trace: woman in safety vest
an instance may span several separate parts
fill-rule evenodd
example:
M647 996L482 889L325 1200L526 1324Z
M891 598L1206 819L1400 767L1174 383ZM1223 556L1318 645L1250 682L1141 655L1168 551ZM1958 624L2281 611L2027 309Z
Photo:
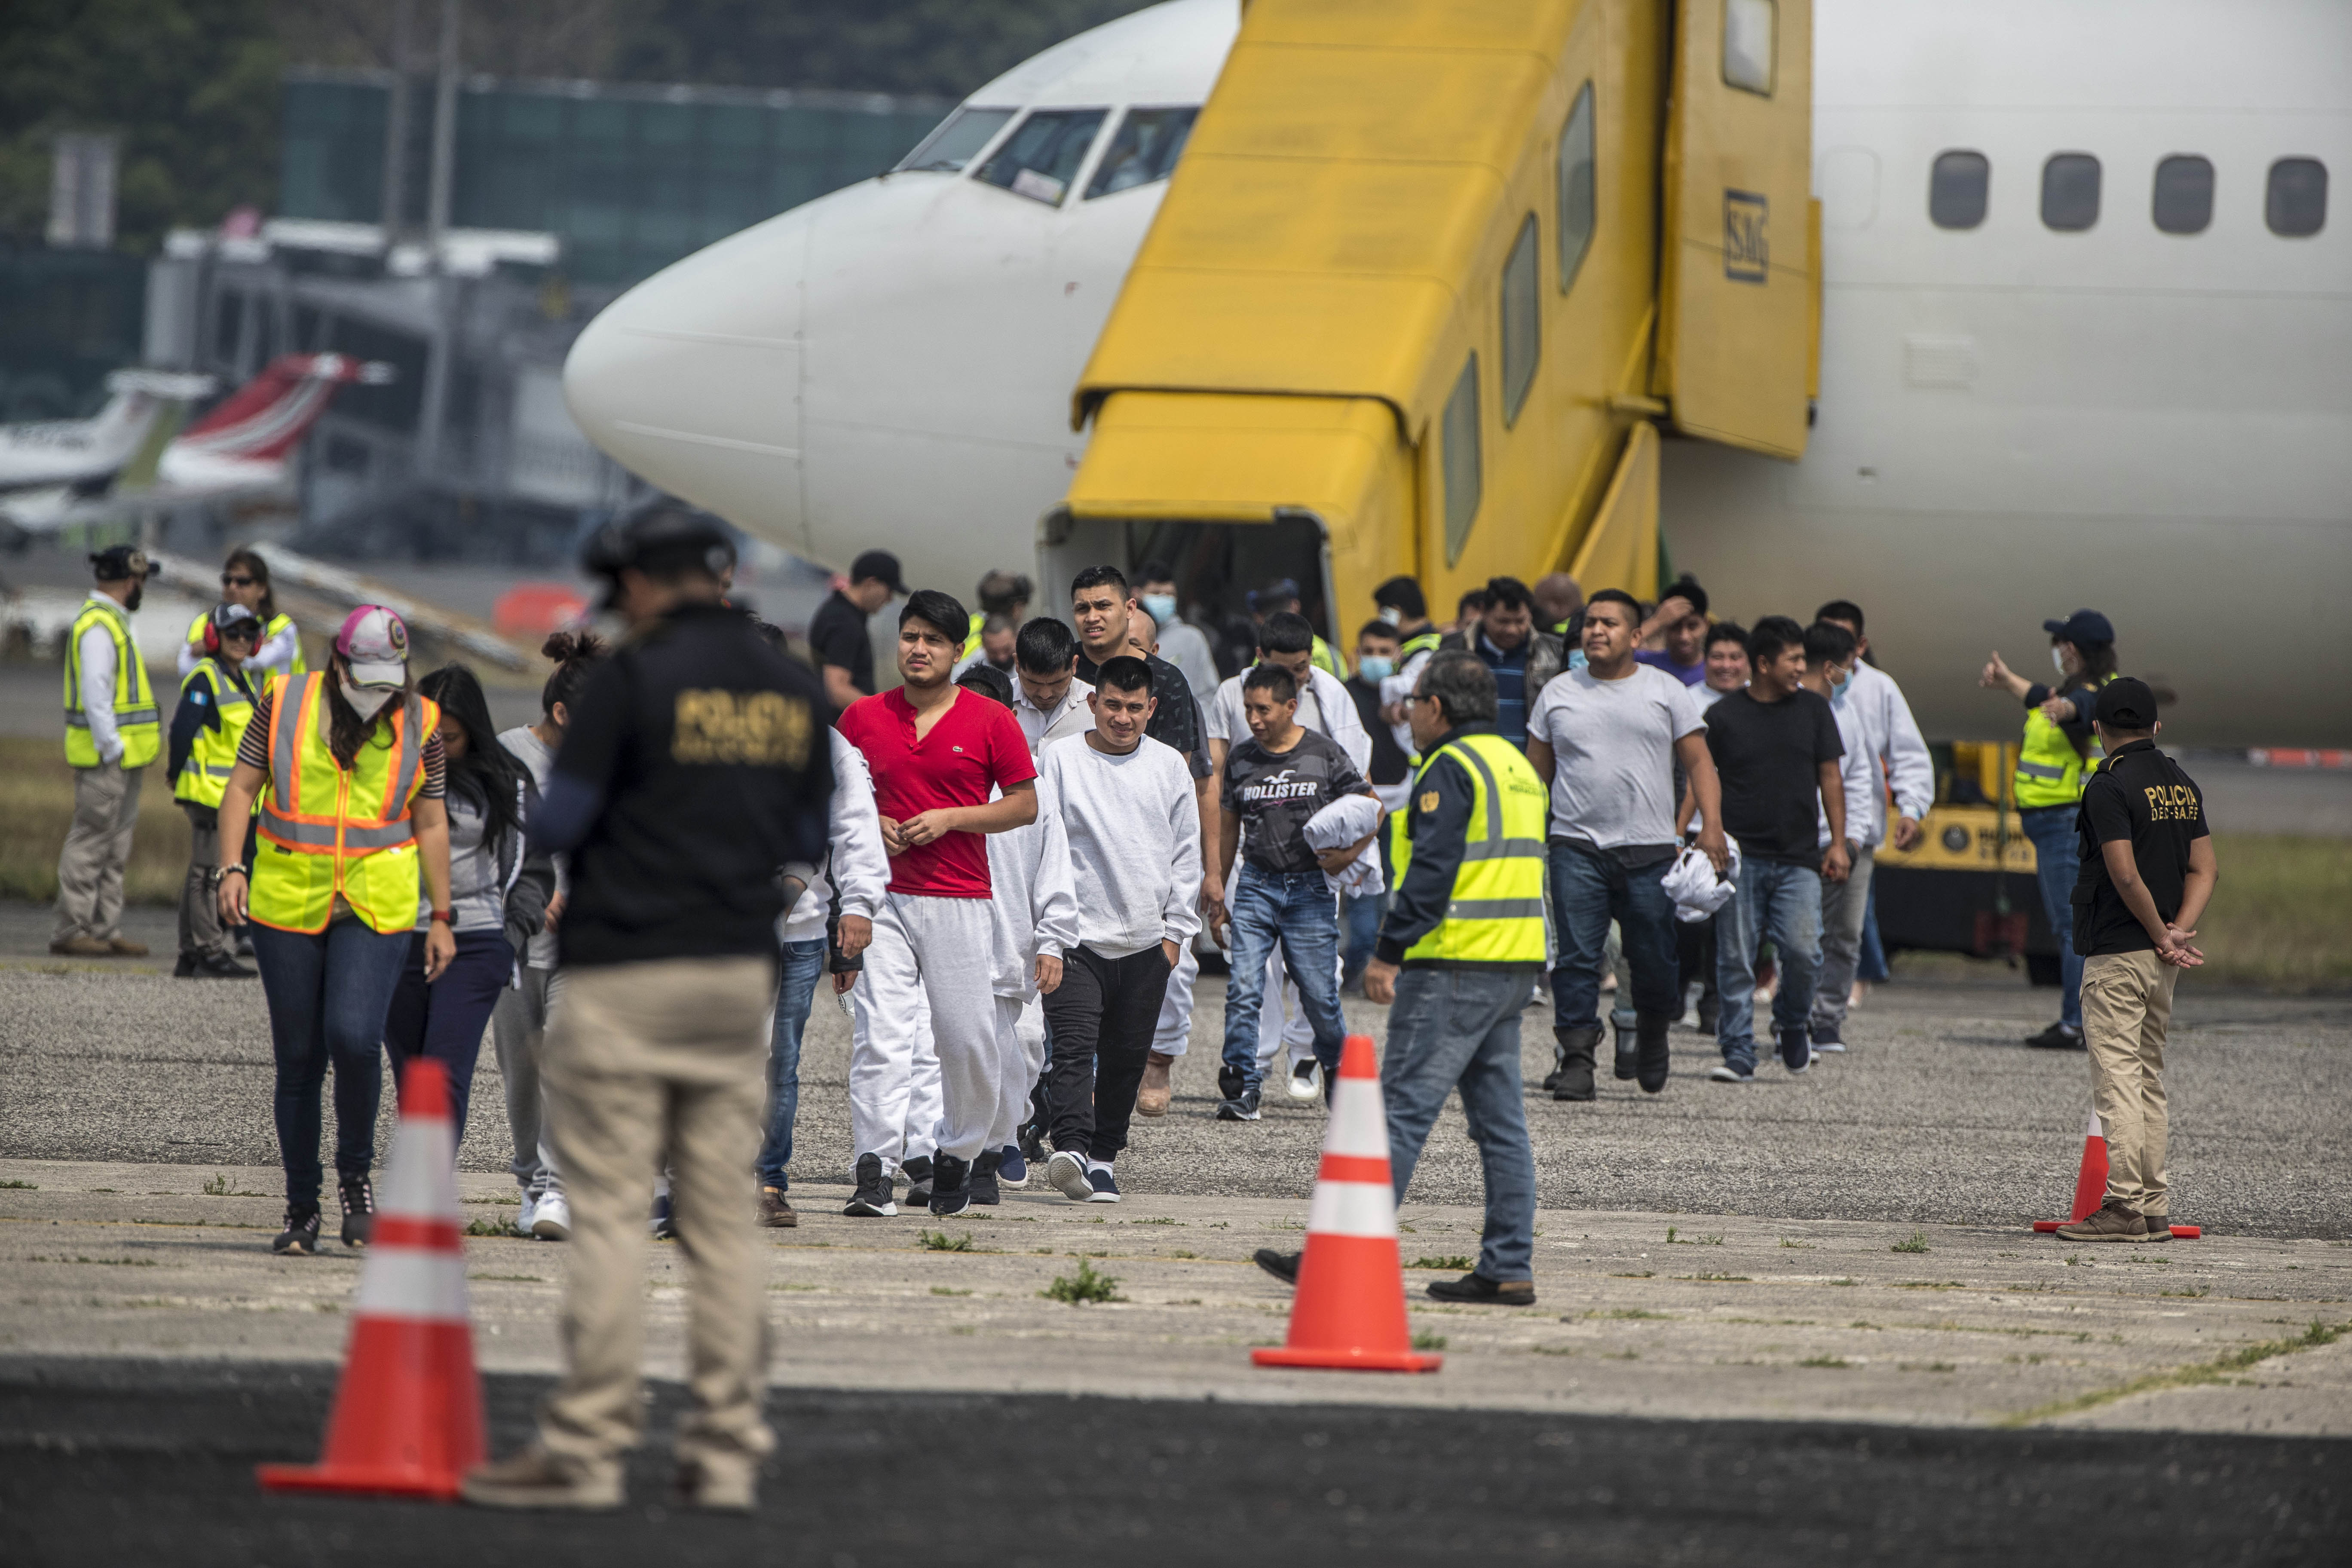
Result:
M256 695L246 666L258 643L263 622L243 604L224 603L206 614L205 654L183 679L170 730L167 775L173 780L173 795L191 824L191 859L179 909L177 978L251 979L257 972L236 962L233 942L223 931L211 871L219 863L218 815Z
M258 684L278 674L302 675L309 670L293 618L276 609L267 561L252 550L240 548L228 554L220 577L223 603L240 605L252 611L261 625L260 643L248 659L249 678ZM177 669L184 679L206 653L205 629L209 612L194 620L177 655Z
M454 955L444 752L437 705L407 690L407 634L400 617L384 606L362 605L343 622L325 671L275 678L255 704L219 812L220 861L214 874L223 920L234 927L254 921L255 949L269 1008L277 1069L275 1118L287 1177L288 1217L272 1250L300 1255L317 1251L320 1225L321 1089L330 1060L335 1068L336 1152L344 1244L363 1247L372 1237L371 1170L380 1085L379 1050L393 994L408 958L422 891L429 895L424 963L426 980L436 979ZM256 863L249 876L238 860L249 816L259 831Z
M2097 689L2117 675L2114 628L2104 614L2081 608L2067 618L2042 623L2052 638L2057 685L2031 681L2011 670L1996 651L1982 674L1980 685L2008 689L2028 710L2012 788L2021 826L2035 848L2038 886L2061 960L2062 1013L2060 1020L2026 1042L2042 1048L2084 1049L2079 987L2083 965L2072 944L2072 896L2080 868L2074 820L2085 784L2101 753L2090 725Z

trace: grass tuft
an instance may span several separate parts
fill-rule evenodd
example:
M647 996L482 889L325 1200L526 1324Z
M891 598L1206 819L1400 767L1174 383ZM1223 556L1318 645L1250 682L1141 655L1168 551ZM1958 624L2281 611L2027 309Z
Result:
M1075 1274L1055 1277L1039 1294L1043 1298L1077 1306L1092 1303L1108 1303L1125 1300L1117 1291L1118 1279L1096 1271L1086 1258L1071 1254L1078 1266Z
M17 1190L37 1190L37 1184L16 1179L0 1180L0 1189Z
M974 1250L973 1236L969 1232L953 1235L942 1231L924 1230L919 1236L922 1248L929 1251L968 1253Z
M2352 1330L2352 1325L2326 1323L2314 1320L2304 1333L2296 1338L2248 1344L2209 1362L2194 1363L2147 1375L2101 1390L2030 1409L2001 1420L1999 1425L2011 1427L2024 1426L2056 1416L2094 1408L2142 1393L2226 1382L2234 1374L2272 1358L2333 1344Z
M1473 1266L1473 1261L1469 1257L1458 1255L1434 1256L1423 1255L1406 1267L1437 1270L1469 1270Z
M1932 1250L1923 1230L1916 1230L1904 1240L1892 1246L1891 1250L1897 1253L1913 1254L1924 1254Z
M1830 1369L1848 1369L1853 1364L1843 1357L1832 1354L1823 1354L1801 1360L1795 1364L1802 1367Z
M1417 1351L1444 1351L1447 1347L1449 1340L1444 1335L1425 1331L1413 1332L1411 1342L1412 1348Z

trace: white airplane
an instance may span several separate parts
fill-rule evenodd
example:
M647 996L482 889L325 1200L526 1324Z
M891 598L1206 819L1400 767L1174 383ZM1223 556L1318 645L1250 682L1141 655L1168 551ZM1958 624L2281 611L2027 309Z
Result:
M2352 166L2352 5L2308 0L1988 0L1960 8L1917 0L1815 0L1813 187L1824 208L1819 414L1806 457L1792 465L1696 440L1665 442L1660 528L1676 563L1714 586L1717 612L1747 618L1849 596L1869 610L1871 638L1933 736L2011 736L2019 714L1973 683L1989 647L2038 664L2042 621L2089 604L2118 623L2125 666L2179 693L2168 736L2205 744L2344 744L2351 725L2352 622L2352 223L2328 211L2328 173ZM987 569L1040 561L1040 535L1087 447L1070 426L1071 395L1240 25L1236 0L1173 0L1073 37L975 91L898 169L787 212L691 256L626 292L583 331L565 372L570 407L591 440L644 478L795 552L838 566L869 545L898 550L918 579L962 592ZM1370 605L1348 604L1327 629L1344 637Z
M132 369L115 372L107 377L108 401L97 415L88 419L34 422L0 426L0 495L29 490L101 487L130 465L166 409L208 395L214 384L210 377L160 371Z
M279 354L255 377L194 424L163 443L152 466L124 460L77 485L50 485L0 499L0 518L22 536L52 531L65 525L111 520L131 503L146 508L197 503L290 499L293 490L286 459L344 384L386 384L395 374L390 364L329 353ZM209 391L210 378L181 376L176 381ZM117 377L152 377L160 373L125 372Z

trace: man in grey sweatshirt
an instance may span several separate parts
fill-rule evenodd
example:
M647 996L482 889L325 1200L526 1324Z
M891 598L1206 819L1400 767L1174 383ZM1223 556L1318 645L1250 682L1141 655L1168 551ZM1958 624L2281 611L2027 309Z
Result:
M1046 1165L1046 1180L1075 1201L1117 1202L1119 1195L1111 1163L1124 1146L1168 979L1181 949L1198 931L1202 854L1198 813L1190 770L1182 754L1145 734L1153 709L1150 670L1140 658L1120 657L1103 662L1092 698L1095 730L1045 747L1041 758L1044 792L1058 802L1079 897L1076 943L1066 952L1061 984L1044 998L1053 1052L1047 1070L1055 1154Z

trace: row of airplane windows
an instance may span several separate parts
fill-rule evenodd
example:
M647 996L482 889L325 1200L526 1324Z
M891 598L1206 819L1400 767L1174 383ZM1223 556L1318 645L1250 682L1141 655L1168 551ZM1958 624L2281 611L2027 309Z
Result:
M2214 164L2199 154L2177 154L2158 161L2152 178L2151 216L2155 227L2167 234L2195 236L2211 224L2216 184ZM2283 237L2306 237L2318 234L2326 223L2328 170L2319 159L2292 155L2273 161L2267 173L2264 212L2268 229ZM2052 154L2042 165L2040 203L2041 221L2053 231L2079 232L2094 227L2100 216L2103 178L2101 161L2090 153L2065 152ZM1961 230L1977 228L1986 217L1991 170L1989 158L1974 150L1949 150L1938 154L1932 165L1928 206L1931 221L1941 228Z

